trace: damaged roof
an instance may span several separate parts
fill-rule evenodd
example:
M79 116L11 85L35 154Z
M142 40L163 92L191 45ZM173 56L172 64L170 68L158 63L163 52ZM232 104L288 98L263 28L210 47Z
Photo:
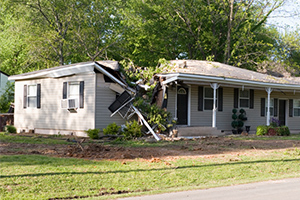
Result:
M228 65L222 63L209 61L189 60L171 60L169 65L172 67L171 72L189 74L202 75L228 78L246 80L251 81L255 81L268 83L289 84L300 84L300 79L283 77L281 78L245 69Z
M84 73L94 71L95 65L98 65L106 69L115 71L119 71L119 63L116 61L107 60L105 61L93 61L77 63L68 65L64 65L56 67L45 69L17 75L11 76L10 75L9 80L21 80L39 78L56 78L64 76L68 76L76 74Z

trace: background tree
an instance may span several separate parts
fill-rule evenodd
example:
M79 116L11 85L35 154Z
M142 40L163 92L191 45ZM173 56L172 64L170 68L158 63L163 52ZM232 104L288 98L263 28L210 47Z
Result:
M11 102L14 102L14 83L12 82L7 82L7 83L4 89L4 93L0 96L0 113L5 113L9 110Z
M131 31L126 32L129 55L132 54L131 59L143 65L149 64L148 59L139 59L147 56L156 61L159 59L155 53L167 59L173 59L177 58L205 60L207 58L212 58L216 61L223 62L234 65L248 67L254 65L262 59L262 55L267 49L271 50L273 44L269 40L265 41L261 39L267 39L264 33L266 29L265 24L266 20L272 12L282 5L283 1L279 0L270 1L266 0L262 1L248 0L195 0L191 1L181 0L173 1L169 0L161 1L144 1L130 0L123 4L122 12L126 19L126 24Z

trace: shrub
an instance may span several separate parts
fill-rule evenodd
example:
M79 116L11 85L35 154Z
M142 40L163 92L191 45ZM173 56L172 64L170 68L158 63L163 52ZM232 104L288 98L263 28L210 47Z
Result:
M141 125L135 120L131 122L126 122L126 124L123 132L122 133L123 136L124 134L124 138L123 139L127 140L140 137L142 136L142 132L141 131L142 125Z
M99 138L99 134L100 130L98 129L89 129L85 131L90 138L93 139L98 139Z
M140 98L136 98L134 104L141 112L146 114L147 116L147 121L150 125L151 126L157 125L158 129L162 130L160 131L165 131L169 124L171 120L171 113L164 109L159 108L156 104L151 105L147 103L142 99Z
M257 136L262 135L266 135L268 132L268 127L264 125L259 125L261 126L257 126L256 133L256 135L259 135Z
M16 128L15 127L11 125L7 125L6 127L5 125L5 131L9 133L16 133Z
M277 127L276 129L277 135L282 136L289 136L290 135L290 131L288 127L286 126L280 126L282 127Z
M118 126L115 122L110 124L105 128L103 130L103 134L106 135L110 135L108 134L112 135L116 135L119 134L121 126Z

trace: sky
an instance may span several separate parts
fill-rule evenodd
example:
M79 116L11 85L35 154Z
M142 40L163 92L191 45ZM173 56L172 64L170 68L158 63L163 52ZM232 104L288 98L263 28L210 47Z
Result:
M295 30L298 25L300 28L300 0L287 0L285 4L280 8L273 12L268 20L268 24L272 24L277 26L278 27L280 31L290 30L291 31Z

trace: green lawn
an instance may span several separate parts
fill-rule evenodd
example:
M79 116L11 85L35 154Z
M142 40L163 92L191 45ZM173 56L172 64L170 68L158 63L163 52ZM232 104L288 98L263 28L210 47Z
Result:
M86 199L109 199L119 197L118 193L122 192L121 196L144 194L150 194L191 189L207 188L259 181L292 177L300 177L300 150L296 148L287 150L265 151L251 151L238 154L214 155L199 158L189 159L181 159L169 161L162 161L151 163L144 160L137 159L123 163L120 161L94 161L81 159L48 157L39 155L0 155L0 199L42 199L78 197L86 197ZM130 143L126 143L121 145L129 145ZM164 143L158 143L161 145L167 145Z
M39 135L33 136L35 137L29 136L23 136L15 134L7 134L2 132L1 134L0 132L0 142L11 143L19 143L38 144L70 144L65 139L59 136L51 136L43 137Z

